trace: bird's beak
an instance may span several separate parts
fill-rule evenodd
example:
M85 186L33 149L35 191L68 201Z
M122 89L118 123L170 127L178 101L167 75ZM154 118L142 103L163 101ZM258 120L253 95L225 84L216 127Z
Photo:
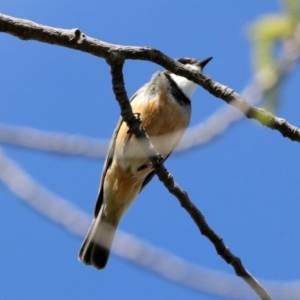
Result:
M208 62L212 60L213 57L209 57L205 59L198 62L197 65L200 66L201 70L203 70L205 66L206 66Z

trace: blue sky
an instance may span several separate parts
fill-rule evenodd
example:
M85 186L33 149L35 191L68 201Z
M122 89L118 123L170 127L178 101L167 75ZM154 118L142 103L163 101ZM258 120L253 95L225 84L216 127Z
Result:
M299 151L298 144L282 137L279 133L263 127L253 120L244 119L211 143L183 154L174 155L166 162L166 166L202 212L213 229L221 236L232 251L242 259L247 269L258 278L280 281L298 280L300 276L298 265L300 249L299 235L300 221L299 214L300 204L298 192ZM1 13L55 27L68 29L79 28L87 35L116 44L156 47L172 57L214 58L204 71L215 80L229 86L238 92L242 90L252 77L251 46L247 38L248 26L260 16L278 12L282 4L278 1L237 1L171 1L167 0L101 1L6 1L0 0ZM1 184L0 236L2 240L0 252L0 299L218 299L212 295L201 294L170 282L113 255L103 272L82 265L76 258L82 239L72 236L23 204ZM78 51L32 41L23 41L1 32L0 41L1 123L75 135L109 139L119 116L119 110L111 90L111 80L108 67L103 60ZM169 194L156 178L140 194L120 225L121 229L192 263L234 275L233 269L219 257L207 239L200 235L196 227L174 197ZM103 161L47 153L3 145L3 151L41 184L90 214L93 210ZM281 102L276 114L299 127L299 70L293 69L281 92ZM161 67L147 62L127 61L124 70L128 93L130 96ZM193 98L193 112L191 126L199 123L225 104L199 88Z

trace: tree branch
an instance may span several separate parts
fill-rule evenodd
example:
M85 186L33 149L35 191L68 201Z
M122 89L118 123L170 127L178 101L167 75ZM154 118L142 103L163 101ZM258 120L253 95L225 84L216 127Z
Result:
M152 245L118 229L112 250L114 254L134 264L154 273L159 276L192 289L228 299L233 299L254 300L253 293L240 281L236 277L217 271L210 270L187 262L171 253L162 250ZM69 233L77 237L83 238L88 230L91 221L91 217L67 200L57 195L38 182L27 173L23 168L10 158L0 149L0 182L21 201L40 215L44 217ZM281 282L268 281L264 280L267 287L277 299L282 299L299 300L300 290L299 281Z
M132 112L131 106L127 96L122 70L124 62L122 58L113 57L113 59L106 60L111 67L113 90L121 109L121 114L129 129L137 138L138 140L142 139L140 145L143 150L148 156L155 172L159 179L169 191L172 194L178 199L181 205L189 214L196 224L201 233L209 239L213 244L217 252L227 263L232 265L237 275L244 279L257 294L264 300L271 300L270 296L262 286L244 267L240 259L232 253L222 240L210 227L207 223L203 215L189 198L187 193L178 186L173 177L164 166L160 155L151 143L146 132L138 120Z
M45 26L26 20L15 18L0 14L0 32L5 32L11 34L24 40L34 40L66 47L82 51L100 57L107 59L111 59L115 56L124 59L137 59L150 61L160 65L173 73L187 78L200 85L214 96L223 100L237 109L244 113L246 117L257 120L263 125L280 132L283 136L295 141L300 142L300 129L290 124L285 120L277 117L263 109L257 108L248 103L238 94L231 89L221 84L214 81L209 77L203 74L187 69L181 64L173 60L160 51L150 47L135 47L110 44L87 36L78 29L66 30Z
M232 254L221 238L210 228L201 212L195 206L191 201L186 193L177 185L172 176L165 168L162 162L161 156L158 154L148 138L147 134L141 126L137 117L133 113L126 92L123 78L122 69L125 59L135 59L148 60L156 63L164 67L174 73L185 77L202 86L212 94L241 111L249 118L257 119L261 124L280 131L282 135L296 141L300 141L300 130L281 119L262 109L257 108L248 103L239 95L229 88L214 81L209 77L195 71L188 70L184 66L170 58L158 50L152 48L142 47L130 47L113 45L88 37L78 29L70 30L63 30L40 25L32 22L0 15L0 31L6 32L25 40L31 39L67 47L74 49L83 51L101 57L105 58L111 67L111 71L113 84L113 89L121 109L121 114L131 131L138 139L142 139L141 147L148 155L156 174L172 194L176 196L180 202L194 220L202 234L206 236L214 245L218 254L228 263L234 267L236 274L244 279L262 299L270 300L271 298L259 283L243 266L240 259Z

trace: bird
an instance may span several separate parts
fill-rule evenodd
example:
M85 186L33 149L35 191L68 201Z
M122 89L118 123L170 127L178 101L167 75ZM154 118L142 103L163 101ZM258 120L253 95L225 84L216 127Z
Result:
M121 117L112 137L101 177L93 220L79 252L79 260L86 265L91 265L98 269L102 269L106 266L117 227L125 213L142 189L150 182L154 175L154 171L146 153L142 151L139 142L131 132ZM195 83L183 77L164 70L155 73L149 82L143 86L134 94L130 100L133 113L137 115L151 142L164 161L166 160L180 141L184 132L189 125L191 114L191 97L197 87ZM201 72L212 57L201 60L189 58L180 58L176 61L195 71Z

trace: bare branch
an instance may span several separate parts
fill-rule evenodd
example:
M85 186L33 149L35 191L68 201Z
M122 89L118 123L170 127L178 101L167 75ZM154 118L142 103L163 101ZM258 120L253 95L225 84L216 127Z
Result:
M246 290L243 285L233 277L211 271L208 274L206 269L190 265L179 258L169 253L166 253L130 235L118 230L115 240L113 250L115 254L152 271L170 280L175 281L194 289L211 293L226 297L240 299L253 299L250 292ZM15 162L10 159L0 150L0 180L6 185L9 190L33 209L51 221L59 225L64 229L76 236L83 237L89 226L91 217L66 200L54 194L39 184L32 178ZM168 263L168 269L161 262ZM224 290L224 277L227 288ZM178 272L173 272L175 268ZM127 246L130 241L130 247ZM217 282L221 283L217 286ZM140 253L143 253L142 258ZM218 278L220 280L213 280Z
M116 57L123 60L128 59L148 60L158 64L176 74L187 78L200 85L214 96L223 100L227 103L233 106L244 114L249 118L255 119L265 126L279 131L285 137L287 137L294 141L300 141L300 129L290 124L285 120L277 117L263 109L257 108L248 103L238 94L231 89L221 84L214 81L209 77L195 71L190 70L186 68L181 64L173 60L158 50L150 47L137 47L123 46L106 43L96 39L87 36L78 29L66 30L45 26L29 21L11 17L0 14L0 31L8 33L18 37L24 40L34 40L67 47L89 53L96 56L112 60Z
M95 159L105 158L109 142L108 140L100 140L82 136L51 132L27 127L15 126L0 123L0 143L3 144L27 148L35 150L44 151L60 154L82 156Z
M87 37L77 29L72 33L47 27L43 27L44 31L39 30L38 25L32 22L26 21L25 27L22 27L21 21L17 19L9 18L8 22L4 24L0 18L0 30L14 34L23 39L36 39L45 42L52 43L88 52L95 55L106 58L112 67L113 83L113 88L120 105L123 119L127 124L132 132L139 138L147 139L147 134L140 126L138 121L132 113L130 105L128 101L124 85L122 73L122 67L125 59L143 59L155 62L165 67L174 73L185 77L201 85L212 94L222 99L229 104L235 107L245 114L248 118L252 118L257 120L264 125L281 132L283 136L286 136L293 140L300 141L300 130L281 119L262 109L257 108L244 101L242 97L227 87L215 82L208 77L201 74L187 70L157 50L149 48L123 47L100 42ZM243 278L260 295L261 299L270 299L266 292L252 276L244 268L238 258L234 256L224 244L221 238L216 235L208 226L203 216L188 198L186 193L179 188L161 162L161 158L149 141L149 144L143 143L142 147L146 149L150 159L159 178L162 181L172 194L176 195L182 205L190 214L198 226L202 234L208 237L214 244L219 255L223 257L226 262L233 265L237 274ZM47 35L41 35L39 34L47 30L49 34L54 36L58 39L52 39ZM89 51L78 46L83 44L88 45ZM62 41L57 34L59 30L63 38ZM96 43L97 47L91 47L92 42ZM69 37L70 44L66 41L66 37ZM90 51L97 48L96 52ZM151 53L151 59L147 56ZM17 31L11 30L17 28Z
M196 224L202 234L208 238L213 244L217 252L227 263L232 265L237 275L244 279L255 292L259 295L261 299L268 300L272 299L271 298L262 286L244 267L240 259L232 253L222 240L210 227L202 214L189 198L186 192L179 187L171 175L164 166L160 154L158 154L148 138L147 134L137 118L133 115L131 106L128 99L125 87L122 70L124 62L122 58L116 58L115 56L113 60L107 60L111 67L113 90L121 109L121 114L129 129L137 138L143 140L140 145L144 152L147 154L155 172L159 179L169 191L172 194L178 199L181 205L189 214Z
M12 126L5 124L0 124L0 143L56 153L70 155L78 155L93 158L105 158L109 143L108 140L93 139L88 137L49 132L31 128ZM251 104L255 104L259 103L264 93L273 88L283 79L299 59L300 51L300 23L293 36L284 42L284 52L278 63L277 73L273 78L272 82L265 80L264 70L257 74L255 76L241 93ZM210 141L225 131L231 125L241 119L243 115L237 111L228 106L224 106L210 116L204 121L188 129L179 145L175 149L174 153L185 151L197 147Z
M6 19L3 27L3 20L0 19L0 29L18 36L24 39L32 38L45 42L54 43L85 51L80 46L85 45L90 46L95 43L100 47L92 47L91 50L96 48L100 51L96 54L106 58L111 67L111 71L113 78L113 89L120 106L122 117L132 132L138 138L147 139L147 134L140 125L137 119L132 113L124 85L122 70L124 59L136 59L135 55L131 57L132 53L139 53L139 51L131 51L130 47L118 47L90 39L83 34L77 29L72 33L47 27L41 29L39 25L31 22L18 20L1 16L2 18ZM177 197L181 204L189 213L196 223L202 234L208 237L213 243L218 253L225 261L233 266L237 274L243 278L256 292L263 299L271 299L262 287L243 266L239 258L233 255L225 245L220 237L213 232L206 222L202 214L192 203L185 192L176 184L171 175L163 166L160 156L148 140L148 143L142 142L141 146L147 154L154 168L155 172L171 193ZM247 117L257 118L261 123L269 126L271 119L273 127L273 122L277 121L276 117L270 115L263 111L253 107L230 89L212 81L209 77L186 70L178 63L173 61L155 49L150 49L153 56L152 59L139 57L139 59L148 59L156 62L169 69L174 73L184 76L200 84L216 96L220 97L228 103L233 105L245 113ZM48 31L48 35L40 34ZM167 67L173 62L174 66ZM145 53L149 55L147 48ZM177 71L175 67L179 67Z
M133 263L166 279L197 291L232 299L237 299L250 300L255 299L253 292L248 289L244 284L235 277L224 273L215 271L192 264L172 254L153 246L148 243L118 229L112 250L114 254ZM44 217L58 225L69 233L81 238L85 235L91 220L90 216L68 201L48 190L27 174L16 162L12 160L0 150L0 179L6 187L30 208L37 212ZM300 286L299 281L291 282L280 282L264 281L265 284L276 298L283 299L298 300L300 296Z

